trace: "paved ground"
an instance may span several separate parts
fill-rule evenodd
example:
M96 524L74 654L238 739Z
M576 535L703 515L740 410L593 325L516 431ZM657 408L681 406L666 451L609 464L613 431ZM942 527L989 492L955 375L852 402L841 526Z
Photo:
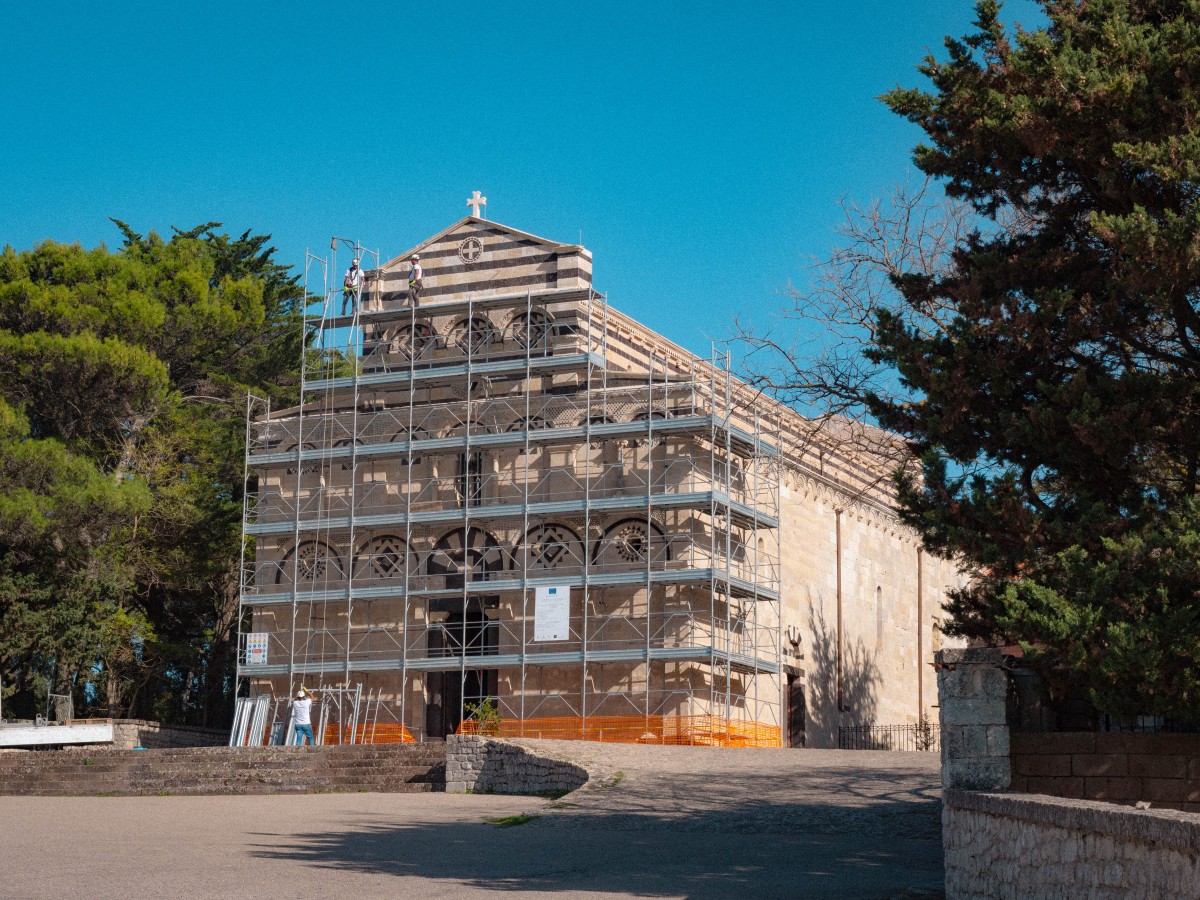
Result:
M936 755L874 752L726 750L538 742L550 752L585 762L600 775L587 787L558 801L499 796L350 794L285 797L0 798L0 897L63 898L349 897L532 897L555 892L569 897L880 898L941 896L942 871ZM525 815L537 817L507 828L483 821Z

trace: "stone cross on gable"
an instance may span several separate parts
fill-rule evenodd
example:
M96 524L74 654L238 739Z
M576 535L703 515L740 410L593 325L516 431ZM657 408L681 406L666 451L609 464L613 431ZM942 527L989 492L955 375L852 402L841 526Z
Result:
M482 196L480 191L475 190L472 197L467 200L467 205L472 207L473 211L472 215L477 218L481 218L480 213L480 207L487 205L487 198Z

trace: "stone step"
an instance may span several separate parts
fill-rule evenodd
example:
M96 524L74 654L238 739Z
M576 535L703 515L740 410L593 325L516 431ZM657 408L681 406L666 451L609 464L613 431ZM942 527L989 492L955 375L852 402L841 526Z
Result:
M14 770L3 774L0 780L14 782L74 777L98 779L115 775L132 778L182 774L210 778L246 776L269 773L284 773L293 775L338 774L406 775L414 771L425 771L445 768L439 763L396 763L392 764L317 766L289 766L269 765L212 767L206 766L150 767L88 766L58 767L47 769Z
M300 754L318 757L333 755L349 758L445 758L444 744L424 744L377 746L362 745L350 746L234 748L181 748L154 750L115 750L106 748L84 751L77 750L16 752L0 753L0 769L36 760L41 764L63 759L120 760L146 759L147 755L163 760L190 759L256 758L285 758Z
M368 790L384 792L419 791L445 789L445 745L441 742L414 745L240 748L214 747L140 751L104 749L92 751L52 751L0 755L0 794L54 795L191 793L198 794Z
M149 751L123 756L66 754L57 758L51 758L45 753L27 754L25 760L0 763L0 775L33 770L53 770L59 768L131 766L145 765L162 766L195 765L245 767L272 765L299 767L319 766L331 761L344 765L429 764L445 761L445 753L420 753L389 755L363 755L343 752L325 753L302 750L291 750L278 754L264 755L235 751L218 756L160 757Z
M260 769L248 771L232 771L210 772L186 769L137 772L114 771L104 772L79 771L30 774L24 778L6 779L0 785L15 787L71 781L99 783L109 781L137 782L170 779L208 780L237 780L272 778L355 778L378 780L406 780L419 777L435 779L444 775L444 768L440 766L406 766L383 768L334 767L300 771L285 769Z
M306 781L284 781L276 783L214 783L210 782L196 783L181 782L176 784L130 787L126 785L53 785L40 788L36 791L11 791L0 787L0 796L28 795L45 796L98 796L103 795L126 796L259 794L300 793L351 793L360 792L383 793L424 793L444 790L443 785L426 782L395 782L380 784L353 782L326 784L313 784Z

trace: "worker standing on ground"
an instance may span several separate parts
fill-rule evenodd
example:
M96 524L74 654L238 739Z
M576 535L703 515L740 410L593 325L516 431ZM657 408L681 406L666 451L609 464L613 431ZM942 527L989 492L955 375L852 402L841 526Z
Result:
M409 298L411 306L415 307L419 306L419 296L423 288L423 269L419 261L419 255L413 254L410 260L411 266L408 280Z
M310 746L315 746L315 740L311 722L311 711L314 694L310 695L305 688L301 686L292 704L295 730L295 744L302 747L306 736Z
M359 258L353 258L351 267L347 271L344 278L343 303L341 314L345 315L348 304L353 313L363 282L363 272L359 266Z

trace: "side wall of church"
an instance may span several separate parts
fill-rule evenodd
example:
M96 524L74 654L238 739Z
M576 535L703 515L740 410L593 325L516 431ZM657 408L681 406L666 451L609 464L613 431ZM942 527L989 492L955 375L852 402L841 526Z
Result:
M838 747L838 727L856 725L900 725L917 723L921 712L936 721L936 687L931 668L933 653L945 643L939 630L945 593L961 579L952 565L920 550L914 534L879 508L854 501L846 495L804 474L788 471L781 494L783 661L804 671L806 711L805 734L807 747ZM841 652L839 692L839 555L840 559ZM918 580L923 598L918 605ZM795 645L788 636L800 637Z

